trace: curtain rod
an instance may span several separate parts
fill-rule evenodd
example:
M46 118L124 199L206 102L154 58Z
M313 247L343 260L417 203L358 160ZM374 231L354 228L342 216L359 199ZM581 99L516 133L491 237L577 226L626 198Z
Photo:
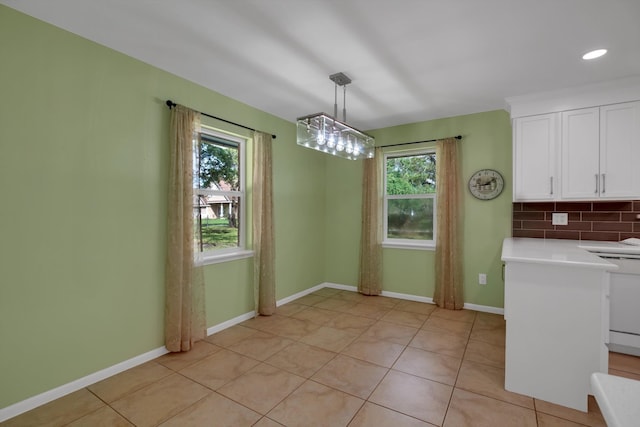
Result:
M202 112L198 112L201 114L207 117L208 117L227 123L252 131L256 132L256 129L228 120L212 115ZM170 100L166 100L166 104L169 108L170 109L176 106L177 104ZM272 133L272 138L276 140L276 135Z
M398 146L414 144L431 142L435 142L440 140L449 139L447 138L441 138L437 139L425 140L420 141L401 143L395 144L383 145L375 148L381 148ZM462 139L462 135L456 135L458 136L449 137L451 138L460 140Z

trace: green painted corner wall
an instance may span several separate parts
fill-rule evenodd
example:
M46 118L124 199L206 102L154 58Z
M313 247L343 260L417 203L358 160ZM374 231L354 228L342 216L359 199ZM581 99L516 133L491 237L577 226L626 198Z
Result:
M169 113L163 102L167 99L278 135L273 146L277 300L326 282L356 285L358 267L362 165L298 147L295 143L295 124L266 113L6 7L0 5L0 94L0 195L0 343L0 409L162 346L163 338L165 227L168 149L167 136ZM502 287L499 255L501 239L510 233L511 132L508 115L503 110L400 126L372 131L380 145L463 133L463 176L481 168L496 168L504 174L508 186L498 199L483 203L465 195L465 290L467 302L502 307ZM253 267L252 258L205 266L207 326L214 326L253 309ZM384 253L384 290L422 296L432 296L432 252L387 249ZM482 288L474 284L478 272L488 273L489 284Z
M168 156L167 140L169 112L163 101L168 99L278 135L274 143L274 201L276 232L277 299L292 295L324 281L324 229L324 188L325 160L295 146L295 125L3 6L0 6L0 94L0 195L0 335L0 409L157 348L163 346L165 229ZM253 268L251 258L205 267L208 327L253 310Z
M511 191L512 173L511 126L508 112L500 110L416 123L369 131L376 139L376 144L380 146L398 143L441 138L460 134L464 136L461 142L461 168L465 185L470 176L479 169L489 168L499 170L505 179L505 189L499 197L490 201L478 201L465 189L463 201L464 235L464 288L465 302L494 307L503 307L504 290L500 256L502 241L511 233ZM326 281L357 286L360 230L360 215L362 166L346 160L328 159L326 176L327 188L325 193L327 210L326 219ZM435 252L401 249L383 249L383 290L432 298L434 287L434 277L433 260ZM479 272L487 274L488 283L485 287L477 284Z

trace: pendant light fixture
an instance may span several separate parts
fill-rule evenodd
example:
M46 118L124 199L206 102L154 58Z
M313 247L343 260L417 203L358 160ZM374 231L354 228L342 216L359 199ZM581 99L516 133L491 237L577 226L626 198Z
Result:
M365 159L374 157L375 142L374 138L346 124L346 87L352 80L341 72L328 76L335 83L334 110L333 116L323 113L319 113L297 118L297 144L307 148L314 149L332 155L352 160ZM343 86L343 121L338 121L337 116L337 94L338 86Z

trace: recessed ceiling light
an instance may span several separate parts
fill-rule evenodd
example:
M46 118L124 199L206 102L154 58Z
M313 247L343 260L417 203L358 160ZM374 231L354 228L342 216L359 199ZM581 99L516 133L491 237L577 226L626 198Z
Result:
M607 49L599 49L588 52L581 57L585 60L589 60L601 57L607 53Z

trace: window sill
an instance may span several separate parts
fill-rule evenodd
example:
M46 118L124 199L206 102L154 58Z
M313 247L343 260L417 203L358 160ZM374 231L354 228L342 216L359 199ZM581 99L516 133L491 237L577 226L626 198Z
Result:
M201 266L220 263L248 258L253 257L254 252L250 250L242 250L238 251L221 254L212 254L201 258L195 261L195 266Z
M381 246L385 249L387 248L398 249L421 250L428 251L435 251L436 247L435 244L426 244L410 243L388 242L383 242Z

